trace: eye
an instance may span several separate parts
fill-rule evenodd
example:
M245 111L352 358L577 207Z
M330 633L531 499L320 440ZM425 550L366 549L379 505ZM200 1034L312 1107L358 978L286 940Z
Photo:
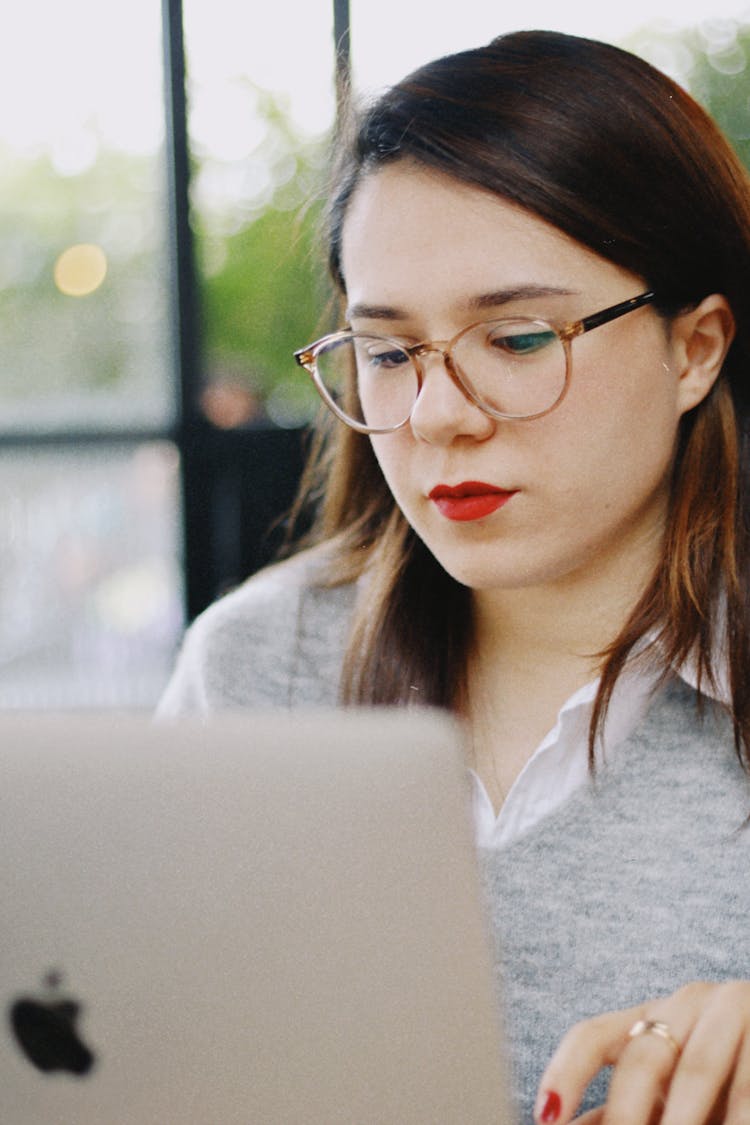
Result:
M555 332L550 329L539 327L504 326L498 328L490 333L487 338L487 344L492 348L512 356L521 356L535 353L547 347L557 339Z
M374 369L387 370L394 370L404 366L410 364L410 356L403 350L395 347L386 341L371 341L360 342L358 349L358 363Z

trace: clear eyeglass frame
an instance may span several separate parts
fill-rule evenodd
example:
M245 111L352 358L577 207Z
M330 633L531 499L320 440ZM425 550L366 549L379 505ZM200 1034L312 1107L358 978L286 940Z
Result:
M478 321L464 328L449 341L427 341L412 345L407 345L390 337L367 333L368 339L381 341L408 356L417 381L414 406L424 383L424 373L421 358L428 353L436 352L442 355L447 372L466 398L487 415L498 420L527 421L544 416L556 408L565 397L571 380L573 363L571 343L575 338L625 315L654 301L656 294L650 290L565 325L558 325L537 317L494 318L486 321ZM562 345L565 357L565 375L561 390L553 402L542 410L524 414L509 414L496 409L484 402L462 378L460 370L453 357L453 351L465 335L485 324L499 326L505 323L512 324L527 323L555 334ZM382 427L369 426L346 413L328 391L318 369L318 357L334 344L341 343L361 335L348 328L326 335L293 353L295 360L309 374L320 397L333 414L352 429L364 434L381 434L394 432L409 424L411 414L392 426Z

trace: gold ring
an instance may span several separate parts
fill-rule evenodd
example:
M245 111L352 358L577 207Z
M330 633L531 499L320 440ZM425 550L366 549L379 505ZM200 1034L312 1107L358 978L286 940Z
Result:
M658 1036L668 1043L674 1051L677 1057L681 1052L681 1047L672 1034L667 1024L658 1020L648 1019L639 1019L630 1029L628 1033L628 1038L632 1039L644 1034L653 1034Z

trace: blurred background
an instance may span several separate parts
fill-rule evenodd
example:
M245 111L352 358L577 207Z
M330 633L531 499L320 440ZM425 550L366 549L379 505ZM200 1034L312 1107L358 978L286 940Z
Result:
M426 13L420 0L283 0L259 7L225 0L129 0L128 5L89 0L27 0L0 20L0 709L151 709L163 688L186 623L208 603L272 557L284 528L277 520L292 499L316 402L290 352L333 325L316 229L324 190L329 137L336 113L336 73L350 66L354 90L364 98L433 56L474 45L517 27L546 27L613 41L648 58L691 90L714 114L746 162L750 159L750 13L742 4L709 0L633 0L619 6L525 0L521 25L517 6L472 0Z

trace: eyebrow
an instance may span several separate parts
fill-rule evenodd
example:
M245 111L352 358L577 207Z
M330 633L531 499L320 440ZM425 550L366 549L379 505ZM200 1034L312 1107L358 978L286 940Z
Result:
M496 308L515 301L561 296L573 295L576 291L562 287L535 285L525 285L516 287L501 289L477 295L469 298L463 304L468 312L481 311ZM346 313L347 320L357 319L374 320L402 321L410 319L409 311L393 306L368 304L361 302L347 308Z
M479 295L468 300L467 305L468 310L483 310L500 306L511 302L532 299L574 295L576 291L563 287L535 285L528 285L509 289L505 289Z

